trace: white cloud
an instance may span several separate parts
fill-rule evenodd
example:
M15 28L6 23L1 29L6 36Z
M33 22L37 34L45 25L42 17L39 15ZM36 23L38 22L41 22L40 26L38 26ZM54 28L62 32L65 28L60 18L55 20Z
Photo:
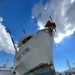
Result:
M71 2L72 4L75 0L71 0Z
M44 29L43 23L40 22L42 21L38 21L38 27L39 25L38 29L41 29L39 30Z
M6 32L5 27L1 22L4 20L2 19L4 18L0 17L0 50L5 50L3 51L14 53L15 52L12 41L11 40L9 33Z
M49 19L49 16L51 16L53 20L54 21L55 21L57 28L56 26L57 31L55 35L55 38L54 39L56 43L58 43L62 41L64 37L68 36L72 34L73 34L73 33L75 30L75 24L74 26L75 22L75 0L53 0L49 1L44 4L42 3L44 2L40 2L34 5L32 9L32 15L34 18L38 18L37 19L38 30L39 29L45 28L44 27L46 23Z

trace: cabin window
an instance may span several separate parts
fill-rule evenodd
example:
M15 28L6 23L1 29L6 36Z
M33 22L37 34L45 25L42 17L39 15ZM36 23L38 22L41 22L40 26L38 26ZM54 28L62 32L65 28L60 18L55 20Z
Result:
M30 36L26 38L27 42L30 38L31 39L32 36Z
M32 36L29 36L21 42L24 44L30 39L31 39Z
M26 43L26 39L25 38L22 42L24 45Z

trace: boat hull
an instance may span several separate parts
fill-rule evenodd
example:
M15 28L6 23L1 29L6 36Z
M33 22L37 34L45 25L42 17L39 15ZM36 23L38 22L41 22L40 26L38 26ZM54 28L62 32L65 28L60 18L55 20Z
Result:
M48 64L51 68L52 69L54 70L53 61L53 44L54 40L53 42L54 38L54 31L50 32L49 29L44 29L42 30L41 30L32 37L25 45L21 48L20 49L16 55L15 58L15 63L14 61L15 65L15 68L17 73L22 74L26 73L32 69L37 67L35 66L39 66L41 64Z

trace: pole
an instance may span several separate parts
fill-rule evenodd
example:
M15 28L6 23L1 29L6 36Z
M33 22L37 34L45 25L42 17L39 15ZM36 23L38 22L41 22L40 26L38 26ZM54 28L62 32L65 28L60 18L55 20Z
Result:
M9 31L6 27L6 30L9 34L11 38L13 45L15 49L16 54L17 52L17 48L16 47L12 36L10 30Z

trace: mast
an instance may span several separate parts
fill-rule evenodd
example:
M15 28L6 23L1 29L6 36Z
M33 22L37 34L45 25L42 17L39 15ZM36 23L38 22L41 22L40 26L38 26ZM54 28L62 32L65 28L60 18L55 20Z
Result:
M69 69L71 69L71 68L70 64L68 60L66 60L67 64Z
M9 60L7 59L6 63L5 63L4 67L6 67Z

